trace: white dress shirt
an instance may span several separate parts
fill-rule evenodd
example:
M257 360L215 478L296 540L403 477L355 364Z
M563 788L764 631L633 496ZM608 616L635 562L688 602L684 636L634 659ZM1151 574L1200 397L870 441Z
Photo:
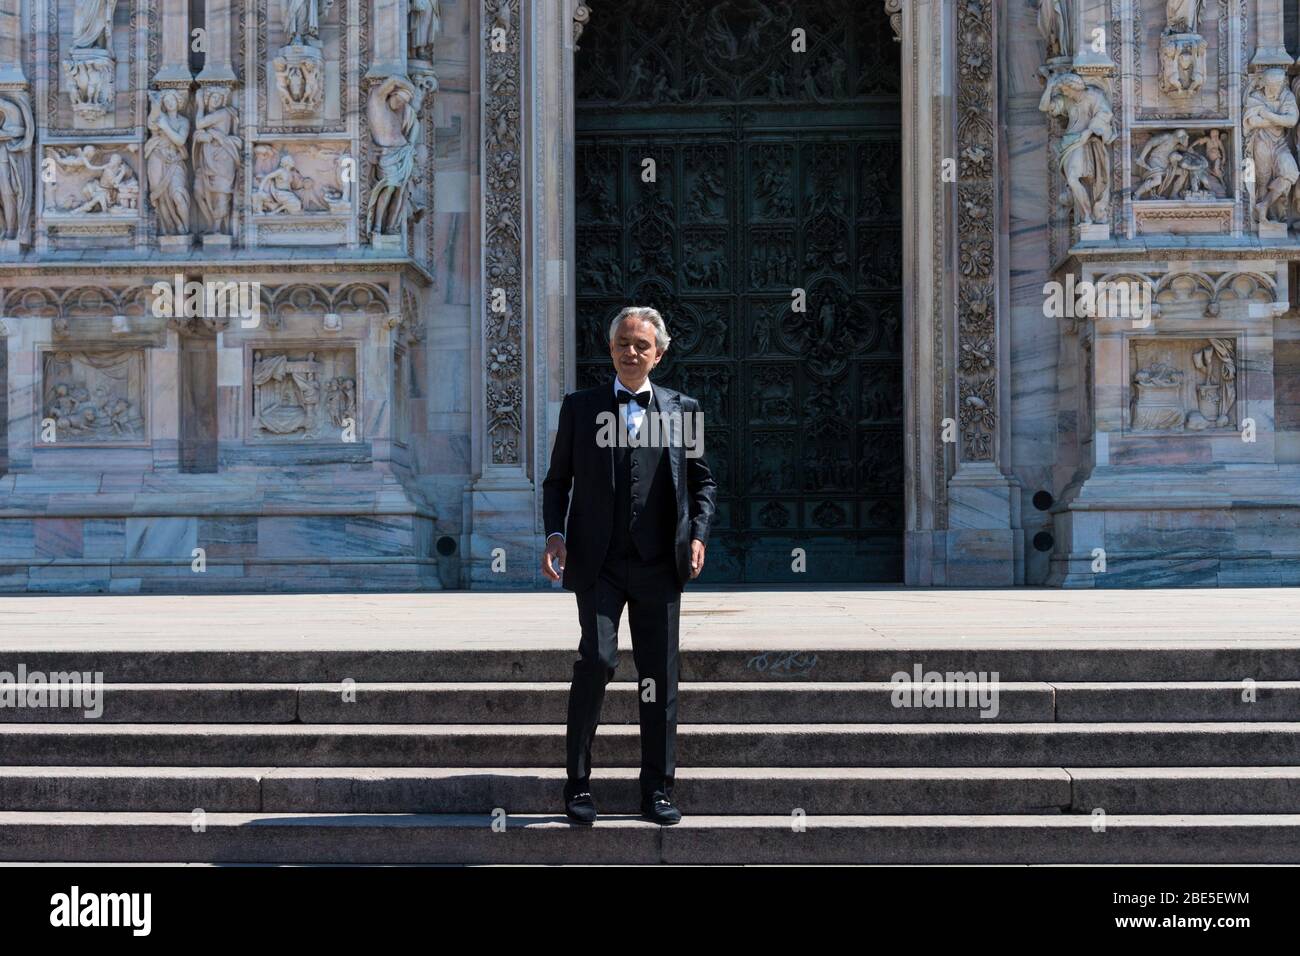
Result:
M630 436L634 435L639 431L648 410L635 401L620 403L620 417ZM616 377L613 385L615 397L621 392L632 394L649 393L653 401L653 390L648 378L635 393L623 385L621 381ZM552 532L547 539L558 536L564 541L563 532Z

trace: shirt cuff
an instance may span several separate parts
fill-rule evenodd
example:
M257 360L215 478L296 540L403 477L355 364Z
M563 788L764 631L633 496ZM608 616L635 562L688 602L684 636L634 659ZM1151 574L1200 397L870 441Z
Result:
M551 537L559 536L563 542L564 538L564 534L560 532L552 532L547 538L548 544Z

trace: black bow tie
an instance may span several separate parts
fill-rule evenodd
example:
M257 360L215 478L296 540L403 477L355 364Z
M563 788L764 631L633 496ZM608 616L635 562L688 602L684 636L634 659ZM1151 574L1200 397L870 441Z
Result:
M635 401L643 408L647 408L651 400L651 392L645 391L634 394L625 390L621 390L616 393L619 404L626 404L631 401Z

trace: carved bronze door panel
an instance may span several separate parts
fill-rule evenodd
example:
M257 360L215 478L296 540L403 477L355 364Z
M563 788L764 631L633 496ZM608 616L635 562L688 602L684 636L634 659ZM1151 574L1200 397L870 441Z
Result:
M706 417L706 457L719 483L719 512L703 581L726 584L901 581L902 539L901 187L897 48L883 13L854 0L603 0L581 38L576 60L577 347L579 388L610 380L607 327L618 310L628 304L651 304L663 313L673 342L652 379L701 399ZM796 27L806 31L806 53L792 50Z

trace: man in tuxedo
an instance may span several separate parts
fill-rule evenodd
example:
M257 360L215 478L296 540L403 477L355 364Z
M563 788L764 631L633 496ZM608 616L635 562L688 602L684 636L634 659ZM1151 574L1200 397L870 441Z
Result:
M695 399L649 381L649 372L660 362L670 341L661 315L650 307L624 308L610 326L610 352L616 375L611 382L567 395L563 401L549 471L543 483L546 546L541 571L576 594L582 636L570 690L567 720L565 806L570 819L590 825L597 815L590 789L591 745L598 724L606 685L616 672L618 623L627 605L638 683L641 753L640 787L642 815L661 824L679 823L682 814L672 803L675 761L680 599L686 582L700 574L715 503L715 483L703 458L700 404Z

